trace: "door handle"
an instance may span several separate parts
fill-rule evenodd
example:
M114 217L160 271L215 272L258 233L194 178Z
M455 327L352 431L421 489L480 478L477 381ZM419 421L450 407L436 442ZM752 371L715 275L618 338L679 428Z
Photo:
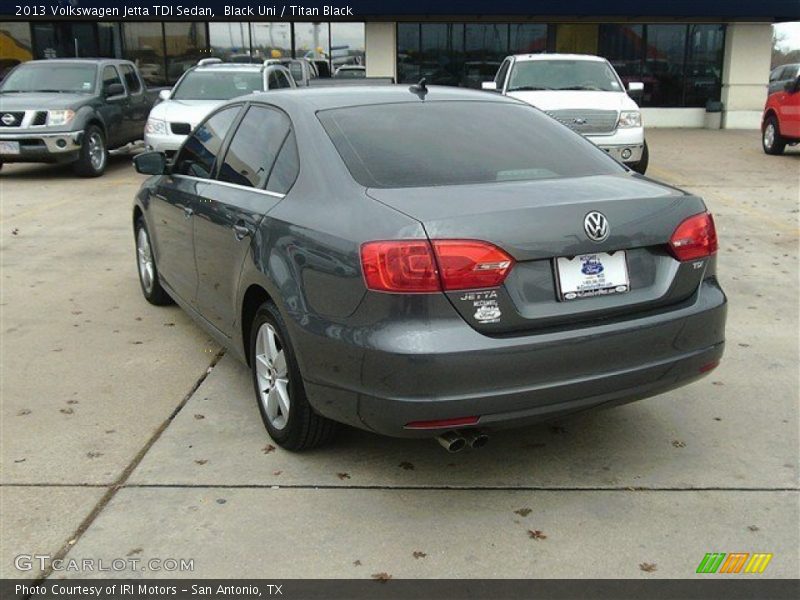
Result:
M246 237L251 235L251 230L246 226L238 223L232 226L237 240L241 240Z
M193 209L189 207L185 207L183 208L184 212L185 219L189 219L194 213Z

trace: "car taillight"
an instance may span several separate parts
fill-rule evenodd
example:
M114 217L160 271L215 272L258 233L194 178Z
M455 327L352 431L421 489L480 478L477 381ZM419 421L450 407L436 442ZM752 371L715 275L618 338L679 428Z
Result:
M435 240L431 242L418 240L371 241L361 246L361 262L367 286L370 290L403 293L423 293L495 287L501 285L514 262L510 256L500 249L489 243L471 240Z
M704 212L690 217L681 222L675 230L670 239L670 249L674 257L681 261L691 260L706 257L716 252L718 248L717 235L713 218L710 213Z
M513 259L502 250L491 244L485 242L468 240L433 240L432 244L436 255L443 287L445 291L496 287L501 285L513 264Z

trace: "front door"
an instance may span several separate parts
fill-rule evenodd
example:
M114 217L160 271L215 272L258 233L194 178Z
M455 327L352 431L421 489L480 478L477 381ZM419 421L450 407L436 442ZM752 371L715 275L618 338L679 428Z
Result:
M161 275L170 287L184 302L193 304L196 299L198 278L194 255L194 243L193 220L198 208L199 200L212 177L218 155L222 149L225 138L241 107L237 105L218 112L201 125L185 143L176 159L171 175L163 178L155 193L151 206L157 264Z
M231 139L217 174L217 181L205 186L194 220L195 254L198 272L197 306L201 314L218 329L230 337L236 320L239 277L245 260L252 248L254 236L260 235L258 226L265 215L280 201L288 188L286 181L293 181L292 173L296 174L297 154L289 118L281 111L260 105L254 105L249 107Z

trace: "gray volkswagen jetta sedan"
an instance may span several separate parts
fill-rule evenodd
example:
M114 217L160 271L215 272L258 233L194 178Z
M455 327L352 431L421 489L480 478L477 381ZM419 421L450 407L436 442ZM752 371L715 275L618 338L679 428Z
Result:
M714 222L701 198L635 174L546 114L515 100L469 90L424 85L290 90L240 97L215 110L189 137L170 165L161 153L144 153L135 158L137 170L150 175L137 195L132 215L141 287L147 301L159 305L175 301L251 369L256 403L270 437L286 449L301 450L329 441L338 422L392 436L435 436L450 450L485 443L488 429L521 425L598 406L610 406L658 394L696 380L715 367L723 356L726 298L716 278L717 239Z

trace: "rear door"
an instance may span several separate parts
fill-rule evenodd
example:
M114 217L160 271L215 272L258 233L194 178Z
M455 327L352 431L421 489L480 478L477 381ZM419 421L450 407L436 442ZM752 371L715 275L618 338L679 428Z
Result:
M145 123L151 107L142 83L134 67L124 63L118 66L128 94L128 103L123 113L123 118L125 142L130 142L143 139Z
M187 139L176 158L171 175L162 178L152 199L151 210L157 262L160 273L174 291L187 303L194 303L196 297L198 277L195 263L193 221L204 192L210 185L214 170L225 140L241 109L241 105L236 105L217 112L208 119Z
M281 201L293 182L298 169L296 146L289 117L280 110L264 105L251 105L246 110L226 148L214 181L209 182L200 189L194 224L195 256L198 272L197 306L200 312L218 329L230 337L236 316L237 286L243 262L250 249L259 224L266 213Z

